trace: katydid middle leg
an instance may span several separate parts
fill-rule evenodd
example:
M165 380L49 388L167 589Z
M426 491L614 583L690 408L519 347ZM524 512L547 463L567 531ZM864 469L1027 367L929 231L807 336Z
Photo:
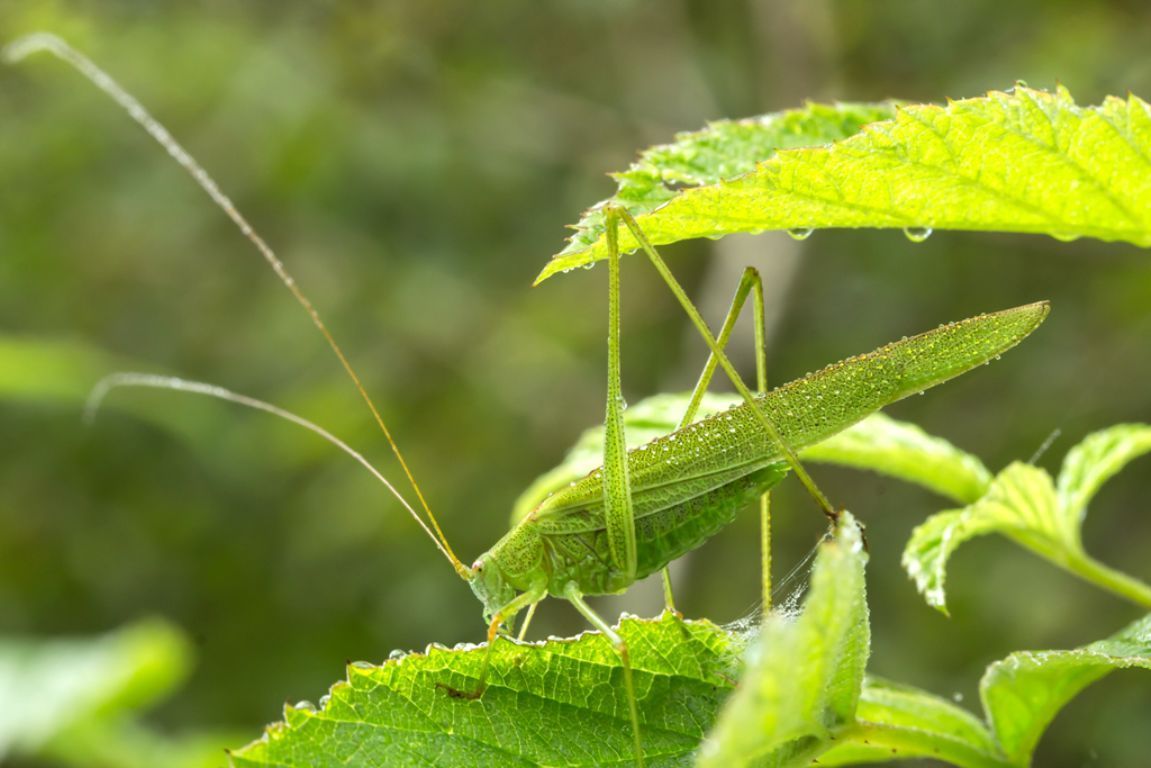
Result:
M597 629L612 643L621 660L634 742L635 763L638 768L643 768L644 760L636 697L630 658L626 642L619 633L612 629L605 620L596 613L584 600L576 584L572 582L565 586L563 596Z

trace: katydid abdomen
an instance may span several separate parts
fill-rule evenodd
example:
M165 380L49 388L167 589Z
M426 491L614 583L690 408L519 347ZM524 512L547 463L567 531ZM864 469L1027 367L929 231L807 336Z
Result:
M627 455L637 534L637 579L649 574L700 545L732 521L736 513L781 479L788 470L781 451L746 402L633 449ZM1049 306L1042 302L958 321L829 366L755 398L790 447L796 451L831 437L885 406L947 380L999 356L1033 331L1045 318ZM624 591L633 581L612 565L604 520L602 471L598 469L546 499L483 558L498 564L514 587L523 590L547 582L547 592L558 596L573 581L585 595Z

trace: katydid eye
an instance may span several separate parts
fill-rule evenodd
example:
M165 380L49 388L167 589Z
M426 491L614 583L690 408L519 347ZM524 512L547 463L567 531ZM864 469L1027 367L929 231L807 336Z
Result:
M484 567L484 563L482 559L477 559L472 566L472 570L477 573L482 572Z

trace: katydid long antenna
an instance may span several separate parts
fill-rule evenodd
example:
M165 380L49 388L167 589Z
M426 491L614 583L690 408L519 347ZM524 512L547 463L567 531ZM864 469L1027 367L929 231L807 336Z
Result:
M381 472L360 453L324 428L300 416L272 404L211 384L174 377L144 373L120 372L105 377L97 382L90 393L84 409L84 420L90 424L111 390L122 387L140 387L171 390L216 398L268 413L309 430L348 454L384 485L387 489L412 516L441 552L451 560L453 556L406 499Z
M278 257L205 170L146 109L142 104L96 64L55 35L38 33L18 39L3 49L3 59L17 63L33 53L47 52L68 64L119 105L139 125L180 165L255 247L277 276L307 313L328 344L369 409L391 448L435 533L433 537L460 577L467 579L470 572L454 553L390 431L355 370L314 307ZM311 423L263 403L237 395L223 398L275 413L334 440L331 436ZM223 396L226 390L212 392L177 386L167 388ZM407 508L427 531L424 521L405 503ZM338 441L336 445L351 450Z

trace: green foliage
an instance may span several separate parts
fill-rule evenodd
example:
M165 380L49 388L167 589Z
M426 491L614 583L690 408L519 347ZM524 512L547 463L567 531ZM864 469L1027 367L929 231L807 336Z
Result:
M1013 765L1029 766L1032 754L1044 730L1061 708L1085 687L1117 669L1132 668L1151 669L1151 614L1108 638L1071 651L1017 652L989 667L980 684L981 699L999 743Z
M1064 239L1085 236L1149 246L1147 159L1151 128L1146 104L1134 97L1081 109L1063 89L1054 94L1023 88L945 105L818 105L753 121L720 123L648 152L619 181L617 201L634 214L655 243L787 227L802 238L815 227L901 227L916 241L939 229L1038 232ZM769 616L743 670L738 661L744 638L706 623L624 621L639 684L645 748L653 765L686 763L711 729L701 763L801 765L821 752L830 764L930 755L960 765L1027 765L1042 731L1062 705L1086 685L1116 667L1149 665L1147 620L1079 651L1017 654L991 667L982 687L989 726L935 696L896 684L863 680L870 635L863 577L865 555L860 532L849 521L819 553L809 599L798 617ZM576 765L631 762L631 743L619 656L601 636L589 635L528 645L497 640L490 687L483 699L469 700L450 693L474 689L479 678L480 648L432 649L378 666L354 664L321 707L288 707L284 723L235 755L236 765L555 763ZM1151 589L1092 560L1084 553L1079 530L1087 504L1104 481L1151 445L1146 426L1125 426L1095 435L1070 454L1057 482L1037 468L1015 463L993 479L979 460L909 425L878 418L808 451L806 458L877 470L924 486L968 506L936 517L917 530L905 559L930 602L944 608L943 577L950 552L971 536L999 531L1073 572L1146 605ZM17 361L15 372L0 376L0 391L19 397L77 398L79 381L104 363L80 350L0 347L0 361ZM10 750L51 748L75 756L94 745L76 737L89 719L113 734L121 724L101 722L131 709L136 695L88 698L65 686L60 718L37 730L13 722ZM602 220L594 208L567 249L549 264L540 278L602 259ZM526 506L588 470L595 435L524 496ZM636 443L658 432L675 410L671 406L636 424ZM68 676L69 683L113 680L85 673ZM36 380L60 381L59 389L37 393ZM84 659L84 650L68 649L68 663ZM136 761L155 763L141 743ZM948 350L930 349L924 357L944 359ZM46 733L30 748L18 739ZM739 679L739 692L722 704Z
M500 637L493 652L489 688L479 700L460 699L448 692L474 689L486 647L428 648L425 653L402 656L378 666L360 663L349 665L347 680L334 686L318 707L305 703L285 708L284 722L270 727L262 739L232 754L233 766L329 766L359 764L468 766L480 764L585 766L630 763L632 755L620 656L601 634L588 632L572 639L523 644ZM650 766L682 765L693 755L716 717L720 719L698 764L747 765L749 754L772 755L778 765L805 765L807 757L826 749L853 721L868 652L869 635L863 577L866 559L857 525L848 514L835 537L822 545L813 570L812 590L799 616L772 616L753 645L742 691L718 709L740 675L745 636L705 622L683 621L667 614L660 620L625 619L618 629L628 644L643 727L644 750Z
M825 441L805 450L802 455L807 460L869 470L922 486L948 498L963 502L979 498L986 490L991 481L991 474L977 457L963 451L944 439L930 435L916 425L895 420L880 412Z
M169 768L207 768L220 764L222 746L233 736L207 733L175 739L154 732L136 720L141 711L170 695L190 674L191 649L183 633L166 622L148 619L99 637L74 639L0 638L0 758L37 756L84 768L147 768L161 764Z
M832 105L811 103L801 109L790 110L749 119L715 121L702 131L679 133L673 143L647 148L628 170L612 176L618 183L618 192L608 201L622 206L635 217L647 214L679 196L684 189L713 185L752 172L759 163L784 150L825 145L855 135L867 124L891 118L896 110L893 103L873 104L836 103ZM604 218L600 204L588 211L561 255L578 253L597 244L604 233Z
M875 678L867 678L864 684L850 737L819 757L819 766L852 765L913 758L947 759L952 764L970 766L1005 766L998 745L984 724L976 717L953 703L913 687Z
M83 403L94 383L110 370L119 366L110 356L81 343L56 339L39 339L15 337L0 337L0 398L58 402L74 404Z
M697 766L802 766L828 748L854 720L869 651L870 635L864 578L866 559L861 530L849 513L844 513L834 537L821 546L812 572L810 593L798 618L775 613L765 621L740 686L730 698L701 751Z
M469 700L450 695L449 690L474 690L486 647L429 648L423 653L395 658L379 666L358 663L348 666L346 681L336 684L318 707L307 704L286 707L284 722L270 727L264 738L232 754L233 766L295 766L313 768L359 764L398 766L545 765L590 766L631 762L632 746L619 654L601 634L587 632L575 638L523 644L499 637L493 650L488 689L481 698ZM626 619L618 629L629 645L643 727L644 747L652 766L680 764L697 746L737 677L743 639L706 621L685 622L666 614L661 620Z
M147 621L95 639L58 640L0 639L0 755L38 751L68 731L89 726L93 720L112 720L153 703L181 683L189 671L190 649L183 635L165 622Z
M819 765L832 766L858 764L919 757L943 759L956 765L1024 768L1031 765L1034 750L1043 733L1060 709L1084 688L1119 668L1151 668L1151 616L1146 616L1111 637L1071 651L1020 651L990 665L979 686L987 723L951 703L911 687L874 679L867 679L855 717L857 726L843 743L819 758Z
M1151 428L1143 425L1119 425L1091 435L1069 452L1056 483L1045 470L1019 462L1011 464L993 480L984 496L964 508L937 513L914 530L903 556L904 566L929 604L946 612L945 581L947 564L952 553L964 542L978 536L994 533L1002 534L1065 569L1144 606L1151 607L1151 587L1094 561L1083 549L1080 531L1088 502L1101 485L1128 462L1151 450Z
M1151 246L1151 159L1151 111L1139 97L1109 98L1097 107L1079 107L1064 88L1052 93L1019 86L1009 91L937 105L900 106L893 120L869 124L852 136L828 146L770 151L750 173L734 174L681 189L658 208L636 218L647 237L655 246L698 237L716 238L736 232L835 227L894 227L927 233L934 229L1042 233L1065 239L1085 236ZM595 208L569 246L548 264L536 281L607 257ZM621 232L620 247L628 252L638 246L629 233Z

